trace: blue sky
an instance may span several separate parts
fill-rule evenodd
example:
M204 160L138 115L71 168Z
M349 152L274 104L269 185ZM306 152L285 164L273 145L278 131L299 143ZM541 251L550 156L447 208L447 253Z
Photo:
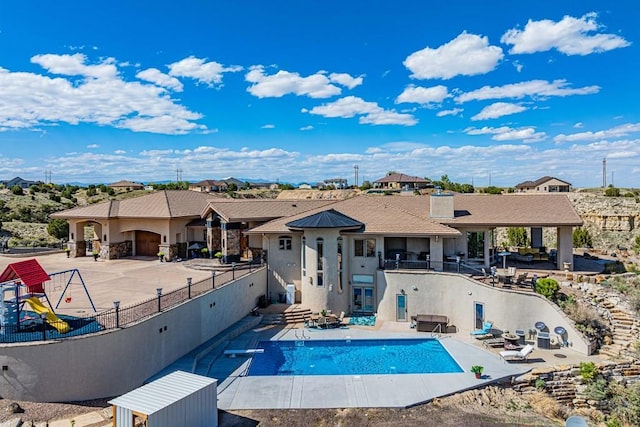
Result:
M640 188L640 109L634 96L640 94L638 74L640 8L632 1L447 2L407 1L213 1L40 1L0 2L0 178L43 179L49 171L53 182L111 182L123 179L145 182L175 180L179 169L183 180L219 179L229 176L285 182L315 182L340 176L354 183L354 165L358 165L359 181L379 179L391 170L438 180L445 173L455 182L508 186L550 174L580 187L596 187L602 185L602 160L607 158L607 184Z

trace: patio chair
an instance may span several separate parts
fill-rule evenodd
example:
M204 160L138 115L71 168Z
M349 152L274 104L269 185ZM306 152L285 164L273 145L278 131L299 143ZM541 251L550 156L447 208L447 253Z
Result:
M525 286L529 287L529 285L527 282L528 272L525 272L518 275L515 283L519 286Z
M525 347L518 351L514 350L501 351L499 354L506 361L528 361L528 357L532 352L534 348L532 344L527 344Z
M493 323L488 321L489 322L484 322L483 327L482 329L474 330L469 333L473 336L478 336L490 334L493 326Z

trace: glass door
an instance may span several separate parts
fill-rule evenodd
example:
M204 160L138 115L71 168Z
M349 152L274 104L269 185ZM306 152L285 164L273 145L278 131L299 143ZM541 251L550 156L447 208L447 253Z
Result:
M353 302L353 312L359 312L363 311L362 305L363 301L363 288L361 287L354 287L353 290L353 296L352 294Z
M484 323L484 303L474 302L475 322L475 329L479 330L483 329Z
M407 313L406 294L396 294L396 321L402 322L407 321Z
M364 289L364 303L363 310L367 312L375 312L374 305L373 292L373 288L369 287L365 288Z

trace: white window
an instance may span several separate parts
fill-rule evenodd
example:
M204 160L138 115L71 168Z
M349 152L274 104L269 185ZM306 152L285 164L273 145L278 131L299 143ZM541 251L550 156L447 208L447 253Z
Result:
M292 250L292 238L289 236L280 236L279 239L279 249L282 250Z
M376 245L375 239L354 239L354 256L359 257L375 257Z

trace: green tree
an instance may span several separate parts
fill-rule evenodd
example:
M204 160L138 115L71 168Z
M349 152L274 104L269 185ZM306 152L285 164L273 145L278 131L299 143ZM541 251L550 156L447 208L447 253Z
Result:
M279 184L278 187L281 190L293 190L294 188L292 184L288 184L289 183L285 184Z
M573 247L580 248L592 248L592 238L588 230L582 227L579 227L573 230Z
M365 180L359 188L360 188L360 190L364 191L369 189L372 188L372 185L370 181L366 180Z
M59 239L66 238L69 234L69 223L63 219L55 218L50 221L47 227L47 231L50 235L55 237Z
M530 242L526 229L523 227L512 227L507 230L507 238L510 246L519 247L528 247Z

